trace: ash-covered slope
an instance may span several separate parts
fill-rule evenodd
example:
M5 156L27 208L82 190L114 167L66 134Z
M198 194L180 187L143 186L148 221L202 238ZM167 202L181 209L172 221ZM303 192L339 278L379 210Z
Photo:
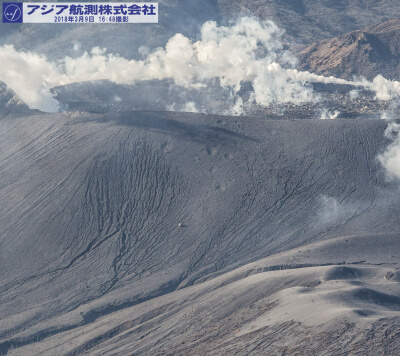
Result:
M298 54L300 61L299 69L306 70L318 74L343 78L350 79L354 76L363 76L370 80L379 74L389 79L400 80L400 59L399 55L400 49L400 20L396 19L360 30L342 35L336 38L324 40L320 42L312 44L303 50Z
M284 354L319 355L374 354L395 355L400 352L400 342L398 335L400 328L399 255L388 254L390 248L397 249L399 244L399 234L350 236L312 244L279 254L236 269L219 277L99 318L92 324L84 325L12 351L11 355L28 353L46 355L60 354L75 355L197 355L280 355Z
M398 213L400 205L393 186L387 184L375 157L388 144L383 135L386 125L382 120L279 120L226 117L196 114L129 111L94 115L70 113L21 117L7 116L0 121L0 195L2 203L0 209L0 350L3 354L15 348L25 347L23 354L34 353L32 343L48 340L49 336L90 324L100 317L204 280L249 262L311 242L352 234L392 233L399 231ZM82 341L75 339L73 345L78 347Z
M32 113L37 113L37 110L30 110L28 106L9 88L7 86L4 82L0 81L0 117L10 114L22 115Z

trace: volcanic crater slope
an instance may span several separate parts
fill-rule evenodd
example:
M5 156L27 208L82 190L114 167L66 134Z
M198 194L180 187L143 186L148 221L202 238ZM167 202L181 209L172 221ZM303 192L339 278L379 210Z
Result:
M317 349L340 332L349 337L349 351L365 320L377 330L376 337L396 332L398 307L397 288L398 248L399 202L396 185L387 182L376 157L389 143L384 137L386 123L380 120L271 120L267 118L235 117L170 112L128 111L97 113L70 112L46 114L30 111L22 113L4 112L0 121L0 198L0 354L58 354L152 354L222 354L244 349L256 355L258 345L269 351L268 337L275 345L306 351L308 346L292 338L289 345L282 339L289 333L308 334ZM326 319L312 319L300 310L315 310L326 313ZM322 322L333 327L320 332L311 328ZM387 347L396 348L395 337ZM314 309L315 300L321 309Z

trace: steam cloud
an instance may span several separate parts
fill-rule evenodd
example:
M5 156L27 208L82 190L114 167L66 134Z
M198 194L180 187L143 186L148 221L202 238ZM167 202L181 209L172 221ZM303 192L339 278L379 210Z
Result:
M340 112L341 111L335 110L333 113L328 110L324 108L324 109L321 110L321 114L320 119L324 120L329 119L335 119L339 116Z
M242 114L245 102L267 106L273 103L290 103L299 104L315 100L310 83L316 82L354 85L375 91L378 99L387 100L400 96L400 83L377 76L371 83L365 80L349 81L332 77L326 77L296 70L296 59L292 53L286 50L281 40L282 32L271 20L262 22L246 16L230 27L219 26L214 22L206 22L201 29L201 40L194 42L180 33L170 38L165 47L152 51L141 47L140 52L146 57L142 60L128 60L116 54L107 54L106 50L97 47L77 58L66 57L58 62L48 62L44 56L31 52L18 52L11 46L6 45L0 48L0 78L24 100L30 107L52 112L58 110L58 104L50 92L51 87L82 81L106 79L118 84L132 84L142 81L171 79L177 86L187 89L200 91L212 83L218 82L219 89L229 93L231 113ZM240 90L245 82L251 83L253 93L246 98L240 97ZM188 102L183 109L193 111L197 110L195 102ZM74 43L74 48L79 50L80 44Z
M390 180L400 180L400 125L394 122L390 122L385 132L385 137L391 140L392 142L386 149L383 153L378 156L379 161L386 170L387 178Z
M45 57L31 52L18 52L11 46L6 46L0 47L0 79L16 92L27 105L32 108L36 108L48 112L53 112L58 110L58 104L49 90L55 83L53 79L58 78L59 74L54 65L48 62Z
M342 210L340 205L337 199L336 198L324 195L319 196L319 204L318 215L319 221L324 223L327 224L337 222L340 216Z
M344 201L339 201L336 197L328 196L323 194L318 197L317 206L317 223L320 227L321 225L330 226L343 224L347 220L358 213L362 207L361 205L356 205L348 203Z

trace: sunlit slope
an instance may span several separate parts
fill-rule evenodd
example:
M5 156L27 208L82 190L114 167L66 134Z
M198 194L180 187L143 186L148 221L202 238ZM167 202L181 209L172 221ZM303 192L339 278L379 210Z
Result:
M275 255L236 269L213 279L107 315L100 316L92 323L85 324L13 350L10 355L29 354L52 355L56 354L75 355L224 355L228 354L247 355L267 355L296 354L308 355L341 354L398 354L400 350L399 329L400 303L399 292L399 256L386 253L390 247L398 250L399 234L352 235L311 244Z
M382 135L386 125L382 120L326 120L270 120L193 114L132 111L128 112L93 115L77 113L3 117L0 121L0 302L1 348L6 351L11 347L10 340L17 340L22 345L94 320L99 316L204 280L213 273L226 271L245 263L313 241L351 234L397 232L399 204L392 186L387 183L375 157L387 144ZM34 327L39 322L45 322L46 327ZM67 317L56 318L71 310Z

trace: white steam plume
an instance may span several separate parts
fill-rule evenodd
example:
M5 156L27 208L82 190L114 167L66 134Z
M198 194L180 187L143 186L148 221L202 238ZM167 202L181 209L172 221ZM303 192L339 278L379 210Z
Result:
M197 109L196 104L192 101L190 101L183 105L179 105L175 103L173 103L167 106L167 110L170 111L190 112L194 112L196 113L200 111Z
M335 110L333 113L328 110L325 108L321 110L321 114L320 119L324 120L329 119L335 119L339 116L340 112L341 111Z
M58 103L48 89L56 83L51 78L59 78L59 73L53 64L48 62L45 57L31 52L18 52L11 46L7 46L0 47L0 79L16 92L27 105L32 108L38 108L44 111L53 112L58 110Z
M350 91L349 92L349 96L351 99L355 99L359 97L360 95L360 94L359 90L355 89Z
M318 225L323 225L330 226L342 223L351 217L355 215L360 208L360 206L355 205L348 203L344 201L340 201L334 197L323 194L319 196L317 206L318 208L316 217Z
M324 195L319 196L319 208L317 213L319 221L319 222L326 223L324 224L329 223L336 222L339 218L342 210L340 205L337 199L336 198Z
M386 149L383 153L378 156L378 160L385 169L386 170L387 178L390 180L400 180L400 125L394 122L390 122L387 127L385 131L385 137L391 140L392 142Z
M381 113L380 119L383 120L392 120L392 116L391 113L390 113L386 111L385 111Z
M220 89L227 91L231 94L231 111L240 114L243 110L243 98L239 97L241 87L244 82L250 82L255 93L249 97L254 103L267 106L272 103L290 103L299 104L316 99L309 84L315 82L353 85L375 91L378 99L387 100L400 96L400 83L377 76L371 83L365 80L349 81L332 77L326 77L296 70L296 57L285 49L281 41L282 31L271 21L260 21L246 16L230 27L219 26L214 22L206 22L201 29L201 40L194 42L180 33L170 38L165 47L151 51L143 47L139 51L146 57L142 60L128 60L116 54L107 54L106 49L94 48L89 52L75 58L67 57L55 63L48 62L45 57L31 52L18 52L11 46L0 47L0 78L32 108L38 108L45 111L57 111L57 103L49 92L51 87L82 81L107 79L118 84L133 84L141 81L170 79L178 86L187 89L200 89L208 86L211 81L219 83ZM76 43L74 47L78 52L80 44Z

